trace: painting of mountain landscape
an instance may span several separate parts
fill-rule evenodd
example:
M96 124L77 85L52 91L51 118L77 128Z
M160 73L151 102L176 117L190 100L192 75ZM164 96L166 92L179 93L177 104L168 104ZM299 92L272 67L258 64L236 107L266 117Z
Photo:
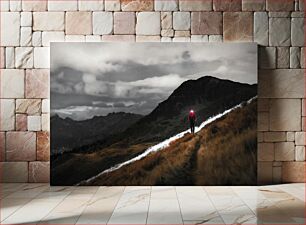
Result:
M257 45L249 43L226 44L222 43L51 43L51 185L101 185L105 186L130 185L255 185L257 180Z

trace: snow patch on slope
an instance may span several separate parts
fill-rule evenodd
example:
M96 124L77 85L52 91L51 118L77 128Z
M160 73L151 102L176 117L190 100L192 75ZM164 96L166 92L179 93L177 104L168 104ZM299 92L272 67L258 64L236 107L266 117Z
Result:
M161 142L158 144L151 147L146 150L141 154L129 160L122 163L116 165L108 169L107 169L93 177L89 179L78 184L78 185L83 184L85 184L94 180L98 177L106 173L110 173L136 161L140 160L150 154L164 149L168 147L170 143L178 139L183 137L186 134L190 132L190 129L187 130L182 132ZM199 132L201 130L209 124L226 115L236 109L242 107L243 103L242 103L238 105L237 105L232 108L225 111L224 112L211 117L202 123L200 126L195 128L195 133ZM247 101L247 104L251 103L253 100L257 98L258 97L255 97Z

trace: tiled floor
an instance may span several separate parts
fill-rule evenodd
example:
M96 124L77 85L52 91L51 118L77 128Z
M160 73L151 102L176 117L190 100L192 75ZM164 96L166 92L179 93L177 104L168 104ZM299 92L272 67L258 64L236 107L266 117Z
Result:
M29 223L34 224L245 224L281 224L305 224L305 184L292 184L257 187L51 187L45 184L1 184L1 224Z

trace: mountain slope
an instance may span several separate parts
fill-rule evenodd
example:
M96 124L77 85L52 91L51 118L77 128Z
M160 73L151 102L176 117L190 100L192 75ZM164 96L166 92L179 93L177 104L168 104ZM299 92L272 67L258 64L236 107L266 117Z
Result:
M256 129L257 123L257 105L255 99L249 104L245 104L240 108L238 108L204 127L195 136L188 133L182 137L173 142L167 147L161 151L156 152L152 152L145 157L132 163L89 180L85 185L232 185L248 185L256 183L256 163L257 133Z
M191 108L195 110L198 118L198 124L210 117L233 107L238 104L251 98L257 95L257 85L252 85L239 83L228 80L222 80L214 77L206 76L195 80L190 80L185 82L181 85L170 95L168 99L161 103L148 115L144 117L117 137L117 140L123 140L128 143L131 144L146 142L159 142L181 131L185 130L188 123L187 118L188 113Z

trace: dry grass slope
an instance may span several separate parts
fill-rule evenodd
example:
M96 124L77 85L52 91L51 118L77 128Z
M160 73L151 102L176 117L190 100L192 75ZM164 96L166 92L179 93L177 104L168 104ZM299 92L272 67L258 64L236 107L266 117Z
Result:
M211 124L195 135L188 134L172 143L169 147L161 151L153 153L143 159L121 168L117 170L99 177L90 184L95 185L247 185L256 184L256 161L257 139L257 105L255 100L252 103L236 110Z

